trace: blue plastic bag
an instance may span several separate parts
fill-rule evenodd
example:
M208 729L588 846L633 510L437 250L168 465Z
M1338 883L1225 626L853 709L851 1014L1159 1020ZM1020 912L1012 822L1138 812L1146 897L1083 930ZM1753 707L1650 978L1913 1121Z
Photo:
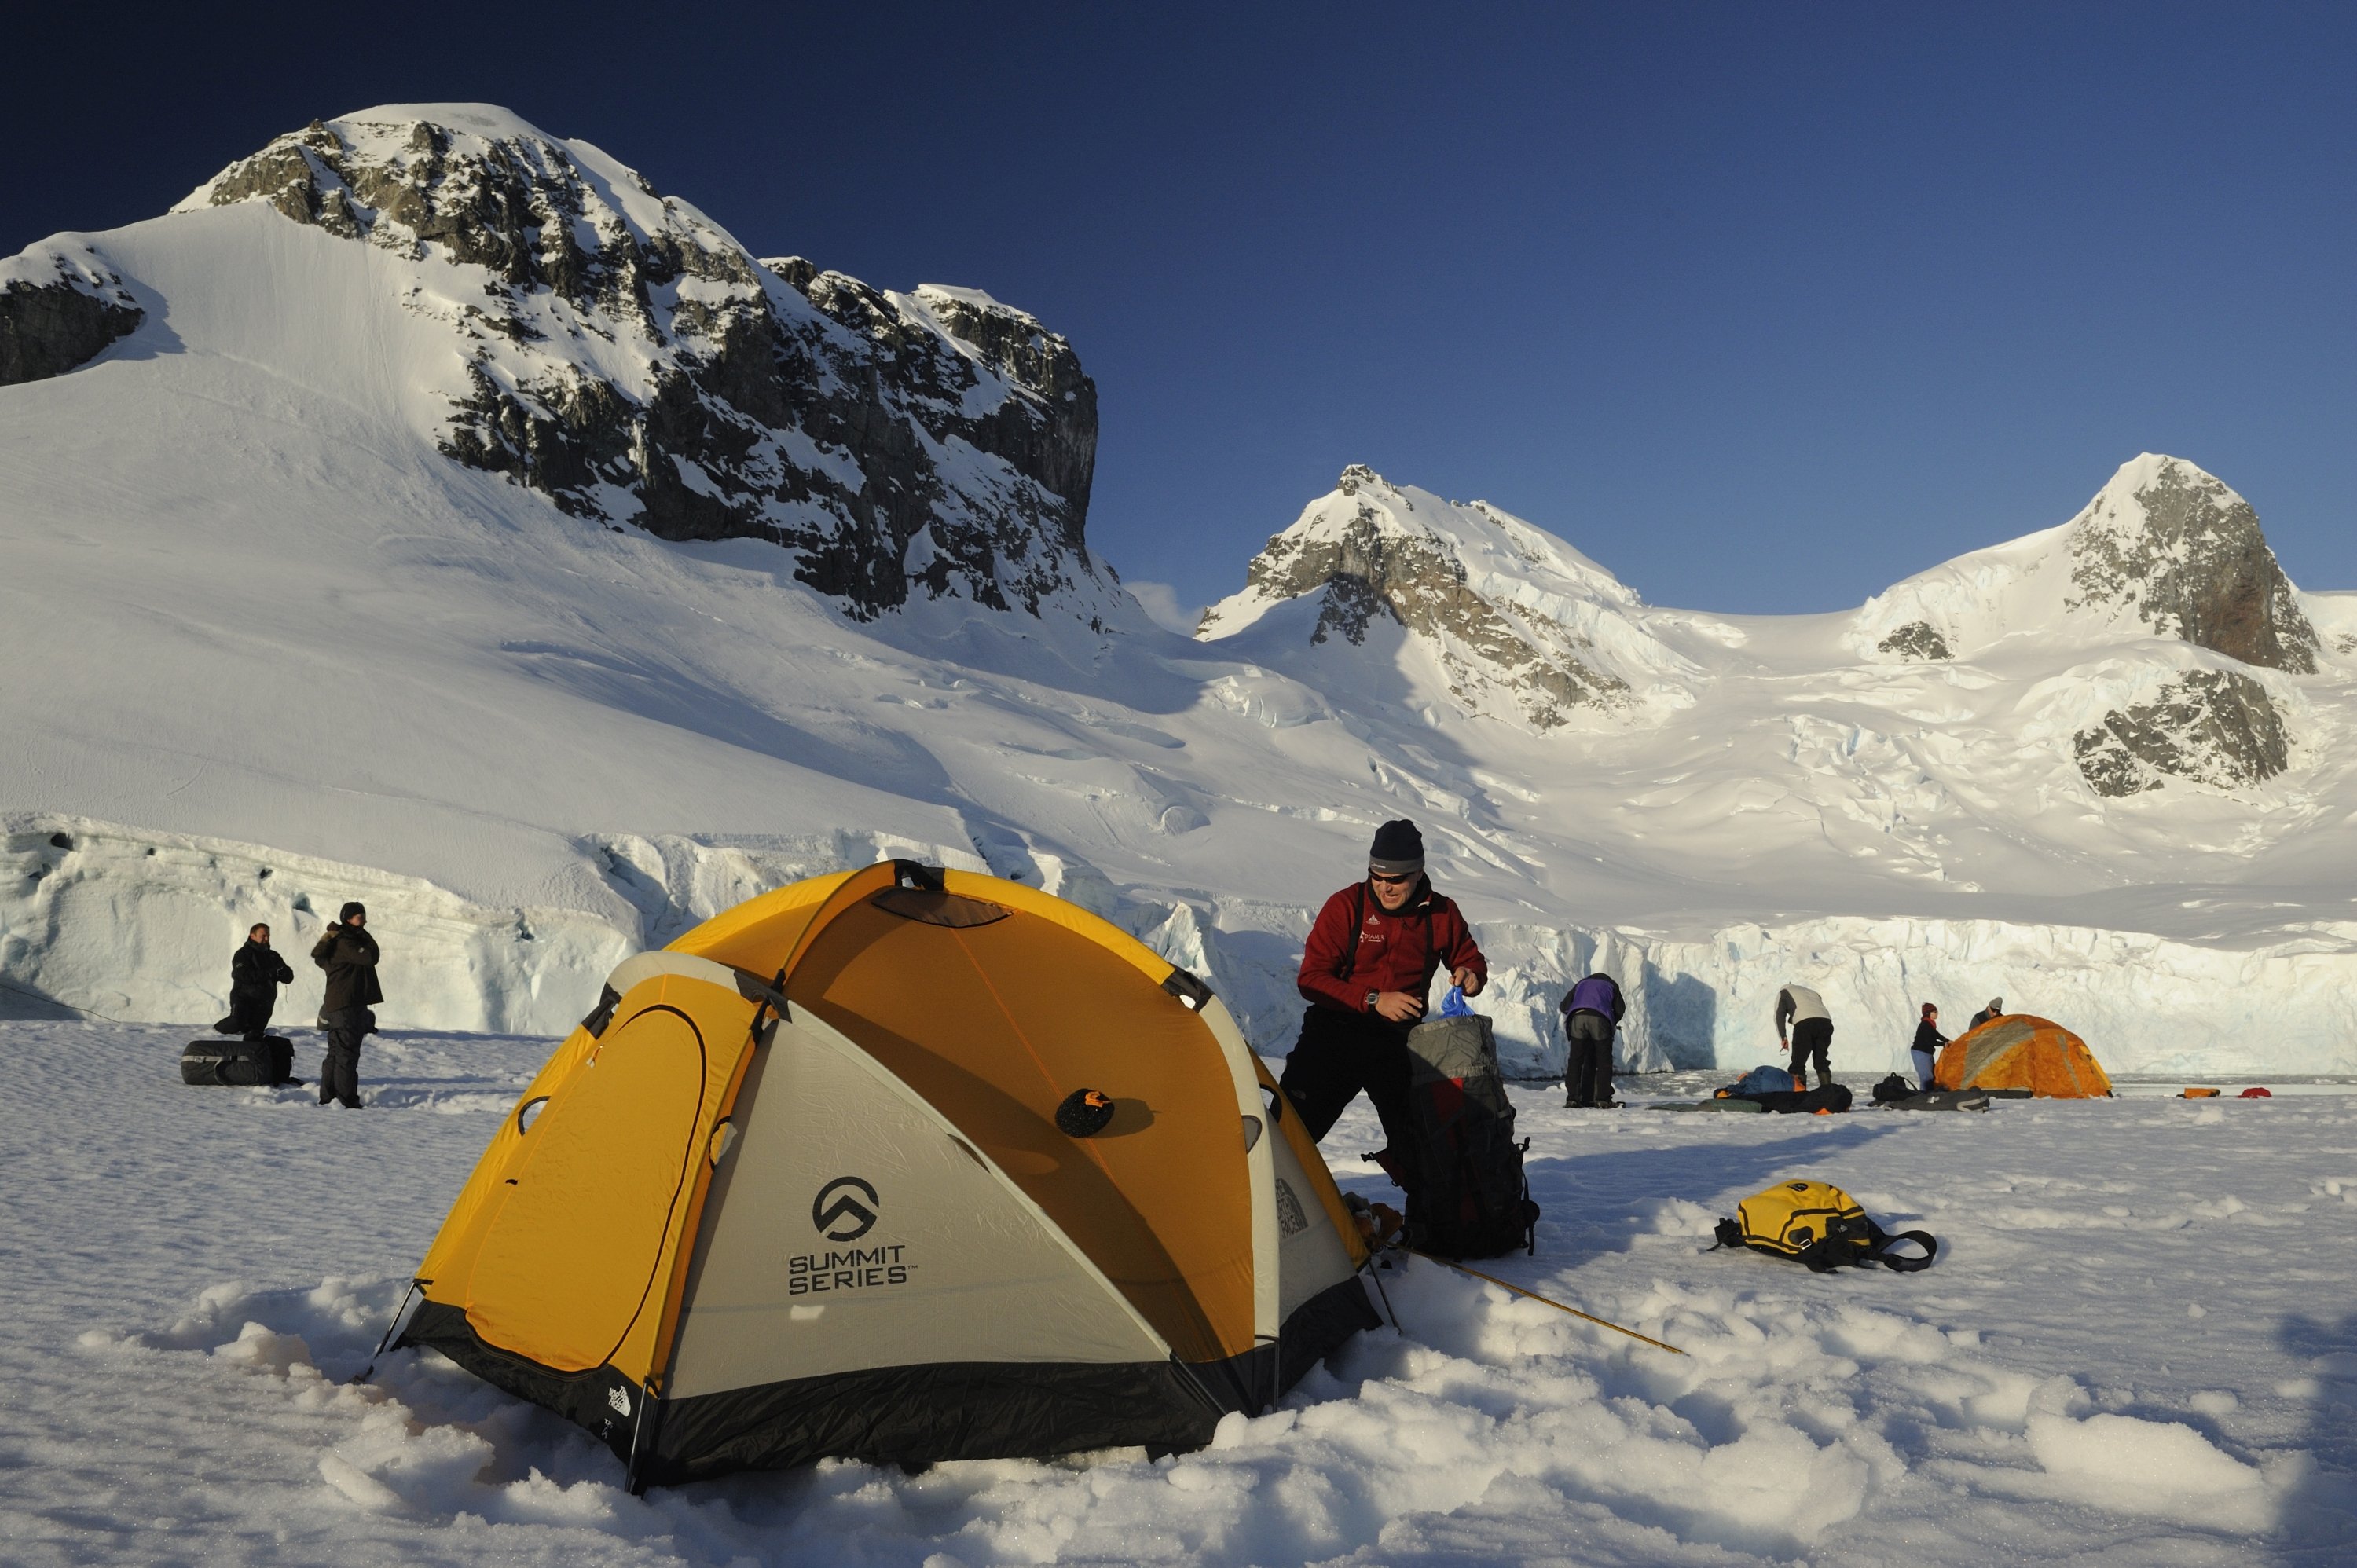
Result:
M1461 986L1452 984L1438 1009L1438 1016L1445 1018L1472 1015L1472 1011L1467 1002Z

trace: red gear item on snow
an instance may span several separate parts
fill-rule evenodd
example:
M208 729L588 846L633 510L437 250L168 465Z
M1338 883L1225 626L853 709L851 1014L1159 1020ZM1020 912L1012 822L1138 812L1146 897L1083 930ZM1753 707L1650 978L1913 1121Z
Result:
M1298 980L1299 993L1309 1002L1353 1014L1365 1014L1368 992L1399 991L1427 1000L1432 977L1440 970L1470 969L1486 985L1487 965L1454 901L1437 894L1425 880L1398 913L1385 912L1363 883L1341 889L1328 898L1308 938Z

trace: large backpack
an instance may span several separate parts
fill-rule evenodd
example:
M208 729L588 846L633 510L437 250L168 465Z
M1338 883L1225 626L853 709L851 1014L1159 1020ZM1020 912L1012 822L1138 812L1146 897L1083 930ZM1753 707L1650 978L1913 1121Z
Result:
M1514 1112L1498 1064L1490 1018L1470 1014L1421 1023L1406 1036L1411 1075L1408 1120L1414 1139L1410 1149L1391 1151L1394 1175L1407 1193L1405 1238L1410 1248L1454 1259L1490 1257L1521 1247L1534 1251L1539 1207L1530 1199L1522 1148L1513 1138Z
M1794 1259L1816 1273L1827 1273L1845 1264L1867 1265L1878 1262L1895 1272L1914 1272L1930 1266L1939 1244L1927 1231L1912 1230L1892 1235L1884 1231L1846 1192L1825 1182L1800 1179L1781 1183L1740 1203L1738 1219L1718 1221L1716 1247L1747 1247ZM1922 1258L1912 1258L1888 1252L1890 1244L1900 1240L1917 1242L1925 1250Z

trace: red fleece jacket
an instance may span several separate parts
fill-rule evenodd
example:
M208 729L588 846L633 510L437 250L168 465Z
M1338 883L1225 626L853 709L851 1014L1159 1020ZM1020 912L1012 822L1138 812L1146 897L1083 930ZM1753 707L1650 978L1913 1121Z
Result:
M1365 884L1340 890L1326 901L1308 937L1298 978L1298 991L1310 1003L1354 1014L1365 1014L1368 991L1401 991L1427 1001L1431 979L1439 969L1470 968L1486 984L1487 964L1455 903L1431 890L1428 880L1422 879L1399 914L1386 913Z

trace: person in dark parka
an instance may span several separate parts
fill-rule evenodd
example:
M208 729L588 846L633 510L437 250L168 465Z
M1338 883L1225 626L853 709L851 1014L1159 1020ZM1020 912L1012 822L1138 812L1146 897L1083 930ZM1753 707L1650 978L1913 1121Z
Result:
M366 930L366 910L356 901L343 905L338 924L325 932L310 952L313 962L328 975L317 1024L328 1036L319 1090L319 1103L325 1105L332 1100L348 1108L361 1108L356 1074L361 1042L376 1027L371 1007L384 1000L376 976L379 945Z
M229 1015L214 1026L218 1033L238 1035L250 1041L264 1037L275 1005L277 986L294 982L294 972L271 945L270 927L258 923L250 929L249 937L231 961L231 975Z
M1566 1078L1567 1108L1614 1108L1612 1046L1617 1026L1625 1015L1625 1003L1619 985L1609 976L1598 972L1578 981L1560 1004L1565 1013L1568 1056Z

